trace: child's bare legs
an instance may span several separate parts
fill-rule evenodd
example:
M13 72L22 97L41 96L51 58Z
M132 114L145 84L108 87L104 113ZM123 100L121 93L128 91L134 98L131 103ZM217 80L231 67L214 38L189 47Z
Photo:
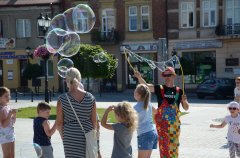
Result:
M240 157L240 144L235 143L231 142L228 142L229 148L229 150L230 158L235 158L237 154L237 157Z
M15 149L14 151L15 146L15 142L9 142L11 143L6 143L1 145L2 147L3 154L3 158L14 158L15 154Z
M153 150L138 150L138 158L150 158L152 151Z
M98 158L102 158L100 151L98 154Z

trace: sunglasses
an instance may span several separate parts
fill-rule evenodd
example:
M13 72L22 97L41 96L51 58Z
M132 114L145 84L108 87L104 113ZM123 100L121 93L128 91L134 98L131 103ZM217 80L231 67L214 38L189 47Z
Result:
M164 74L161 76L166 77L170 77L174 75L172 74Z
M234 107L230 107L227 109L232 110L236 110L238 109Z

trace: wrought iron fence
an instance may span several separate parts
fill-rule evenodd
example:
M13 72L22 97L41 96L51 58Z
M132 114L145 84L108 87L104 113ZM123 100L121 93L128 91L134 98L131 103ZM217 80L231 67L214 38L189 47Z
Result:
M216 35L220 36L223 35L240 35L240 23L235 23L237 24L229 25L218 25L215 30Z
M107 32L102 32L97 30L93 30L91 33L93 43L94 42L109 42L118 43L119 39L118 31L116 31L115 29Z

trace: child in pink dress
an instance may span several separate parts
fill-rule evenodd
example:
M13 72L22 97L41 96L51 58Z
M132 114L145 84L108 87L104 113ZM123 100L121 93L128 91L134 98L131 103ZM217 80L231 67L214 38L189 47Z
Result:
M7 105L10 99L10 91L8 88L4 87L0 87L0 142L2 149L3 154L3 158L14 158L14 153L15 139L14 128L13 126L16 120L16 109L11 109L9 105Z

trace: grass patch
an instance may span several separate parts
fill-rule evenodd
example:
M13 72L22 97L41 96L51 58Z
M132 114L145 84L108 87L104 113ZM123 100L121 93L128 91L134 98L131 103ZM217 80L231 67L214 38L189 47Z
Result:
M29 107L25 108L22 108L18 109L17 116L17 118L25 118L34 119L37 115L37 108L35 107ZM56 118L56 107L51 106L51 114L49 118L51 120L55 120ZM112 122L116 122L115 119L114 113L112 112L110 112L108 116L108 121L114 123ZM100 118L101 119L105 111L105 109L101 108L99 108L98 107L97 112Z
M37 108L35 107L29 107L25 108L22 108L18 109L17 116L17 118L27 118L34 119L37 115ZM51 106L51 114L49 118L51 120L55 120L56 118L56 107ZM114 114L114 112L110 112L108 116L108 121L112 123L116 122ZM98 115L99 115L101 121L101 119L105 111L105 109L103 108L98 108L97 111ZM181 112L181 116L184 115L188 114L188 112Z

